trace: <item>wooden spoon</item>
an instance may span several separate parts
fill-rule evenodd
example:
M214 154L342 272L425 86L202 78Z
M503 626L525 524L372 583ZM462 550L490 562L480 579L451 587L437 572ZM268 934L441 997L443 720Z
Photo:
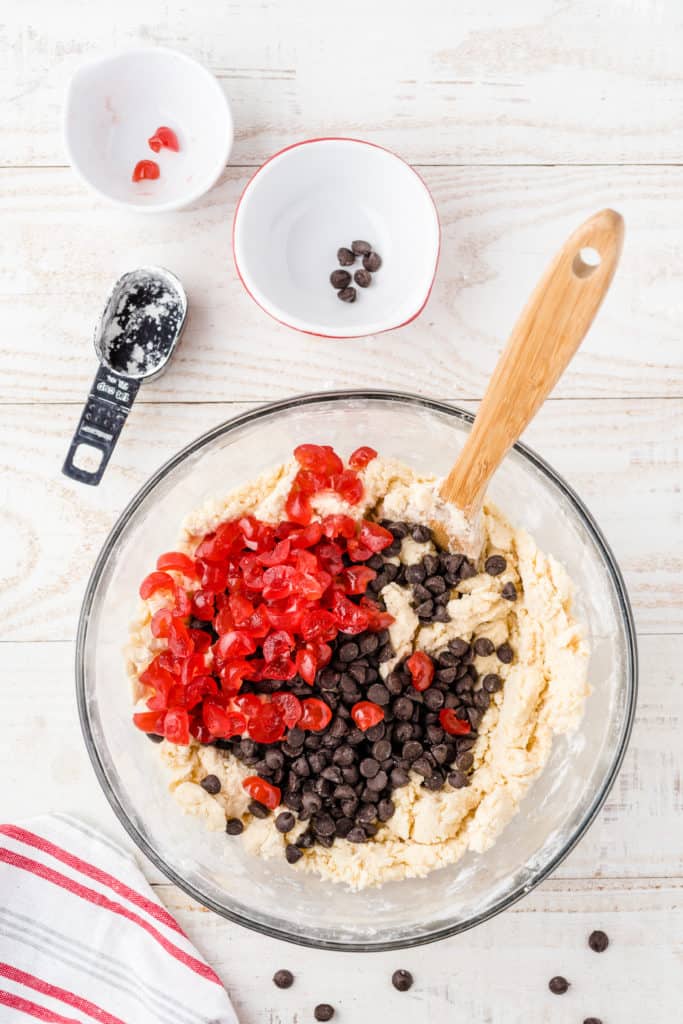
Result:
M468 437L452 469L439 488L439 519L432 524L437 542L446 549L464 552L476 560L481 552L481 507L490 480L511 446L516 442L554 387L584 338L609 287L617 265L623 243L624 225L622 216L609 208L592 216L571 235L544 274L523 311L496 366Z

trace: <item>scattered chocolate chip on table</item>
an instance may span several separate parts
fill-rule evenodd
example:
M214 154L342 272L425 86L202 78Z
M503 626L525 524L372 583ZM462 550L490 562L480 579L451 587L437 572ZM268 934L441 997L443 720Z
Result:
M557 995L564 994L568 991L570 984L564 976L556 976L551 978L548 984L549 989L552 993Z
M294 981L294 977L291 971L284 969L280 969L273 975L273 981L276 986L281 989L287 989L291 987Z
M603 953L608 947L609 943L609 939L606 933L601 930L595 930L589 935L588 944L590 949L597 953Z
M323 1022L329 1021L333 1018L335 1011L333 1007L329 1004L321 1003L316 1006L314 1010L314 1016L316 1021Z
M412 987L414 979L411 973L405 969L397 969L392 976L392 983L395 989L401 992L407 991Z

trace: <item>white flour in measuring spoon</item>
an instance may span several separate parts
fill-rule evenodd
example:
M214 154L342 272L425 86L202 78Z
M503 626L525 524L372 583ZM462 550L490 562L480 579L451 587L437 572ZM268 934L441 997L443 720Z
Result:
M144 274L131 281L119 294L114 296L100 342L101 352L105 362L115 371L134 378L142 378L155 371L167 358L177 337L184 315L182 297L162 278Z

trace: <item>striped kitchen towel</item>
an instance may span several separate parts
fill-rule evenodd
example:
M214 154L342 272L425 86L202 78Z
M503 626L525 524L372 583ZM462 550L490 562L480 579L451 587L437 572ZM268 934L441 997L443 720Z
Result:
M107 838L77 820L63 815L48 815L17 825L0 825L0 1022L16 1024L32 1019L65 1024L238 1024L230 1000L217 975L194 949L180 928L156 897L131 857Z

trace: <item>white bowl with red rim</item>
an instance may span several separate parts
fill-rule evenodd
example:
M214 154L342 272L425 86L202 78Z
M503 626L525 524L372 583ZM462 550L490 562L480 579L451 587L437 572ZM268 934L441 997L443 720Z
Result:
M272 156L251 178L239 200L233 223L233 252L238 275L250 297L274 319L297 330L328 338L349 338L371 335L406 325L419 315L429 298L437 268L440 243L439 217L431 194L419 174L397 155L375 144L351 138L319 138L296 143ZM329 279L332 271L339 268L337 249L350 246L353 240L366 240L383 260L367 288L356 287L356 302L341 302ZM363 266L359 258L353 266L343 268L352 274Z
M80 67L69 84L64 111L64 138L69 161L80 178L100 195L117 204L143 212L162 212L177 209L198 199L214 185L225 168L233 143L233 122L228 100L219 82L206 68L185 54L165 48L140 48L102 57ZM147 142L161 126L171 128L180 144L178 153L165 147L156 153ZM133 170L141 160L156 161L160 176L153 180L132 181Z

